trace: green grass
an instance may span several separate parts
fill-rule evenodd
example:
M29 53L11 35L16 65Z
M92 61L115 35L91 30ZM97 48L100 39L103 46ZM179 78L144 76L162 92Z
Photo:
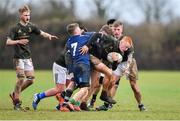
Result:
M0 70L0 120L8 120L15 119L19 120L30 119L35 120L39 119L44 120L48 119L49 120L55 119L68 120L77 120L81 119L92 120L180 120L180 72L176 71L143 71L139 72L139 78L138 83L141 89L143 97L143 102L149 111L145 112L139 112L137 105L128 81L124 78L122 79L115 98L118 103L110 110L105 112L71 112L67 113L56 111L55 108L57 102L54 97L48 98L41 101L36 112L32 110L25 112L13 111L11 100L8 95L13 90L15 82L15 72L11 70ZM36 81L33 85L23 92L22 97L24 107L25 106L30 106L31 108L31 103L33 99L33 94L37 92L41 92L54 86L52 79L52 71L36 71ZM95 106L103 104L99 99Z

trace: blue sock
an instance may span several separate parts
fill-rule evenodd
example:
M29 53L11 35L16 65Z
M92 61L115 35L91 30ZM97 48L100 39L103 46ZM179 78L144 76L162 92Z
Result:
M43 93L39 93L38 96L39 99L42 99L46 97L45 92L41 92Z

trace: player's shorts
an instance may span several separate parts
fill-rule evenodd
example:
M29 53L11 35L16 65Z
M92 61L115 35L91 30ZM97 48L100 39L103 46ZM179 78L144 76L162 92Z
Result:
M129 74L126 75L126 78L129 80L138 80L138 72L136 60L133 58L132 63L130 65L129 70ZM116 70L113 71L113 73L114 75L122 77L124 74L125 76L124 70L125 70L127 66L127 62L123 62L119 64Z
M66 84L67 74L68 73L66 68L59 65L54 62L53 65L53 74L54 82L57 84Z
M32 64L32 59L31 58L29 59L13 59L13 61L15 69L19 68L20 69L24 70L25 71L33 71L34 69L33 62Z
M74 81L78 84L76 85L80 88L85 87L89 87L90 85L90 65L85 64L81 63L79 64L74 65Z

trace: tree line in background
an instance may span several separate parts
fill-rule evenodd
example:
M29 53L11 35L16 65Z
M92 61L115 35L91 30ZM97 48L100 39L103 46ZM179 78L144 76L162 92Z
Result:
M164 0L152 0L152 2L142 2L142 0L134 0L137 4L144 14L145 21L137 25L132 25L123 21L125 29L124 34L132 37L134 41L135 53L139 69L147 70L154 69L167 69L180 70L180 19L171 15L171 9L161 9L166 7L168 1ZM44 40L41 37L33 36L30 43L32 54L32 58L36 69L51 69L53 63L58 56L59 53L63 48L68 37L66 30L66 24L76 21L80 21L86 26L89 31L98 31L104 23L105 25L107 18L106 13L107 7L102 5L103 0L94 0L94 2L97 7L97 11L91 18L84 20L79 20L76 16L74 12L75 6L75 0L66 0L70 3L67 6L63 1L51 0L46 0L44 5L48 5L46 9L41 10L38 6L33 4L30 1L29 4L32 8L31 21L39 26L43 30L56 35L61 39L53 41ZM17 15L18 17L17 8L16 13L12 12L8 9L17 4L13 3L8 0L3 2L0 6L0 57L0 69L10 69L13 67L12 63L13 51L13 47L5 46L6 38L10 28L18 21ZM169 21L165 23L163 21L163 17L165 14L169 15Z

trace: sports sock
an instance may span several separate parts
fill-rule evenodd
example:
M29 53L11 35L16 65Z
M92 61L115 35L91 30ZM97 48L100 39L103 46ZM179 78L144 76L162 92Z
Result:
M65 95L65 102L68 102L73 92L72 90L68 89L67 88Z
M41 92L43 93L39 93L38 96L38 97L40 100L46 97L45 92Z
M93 94L92 99L92 100L96 100L97 95L95 94Z
M76 101L72 98L70 98L69 101L71 104L75 105Z
M80 102L78 101L76 101L72 98L70 98L69 101L71 104L78 106L80 106Z

